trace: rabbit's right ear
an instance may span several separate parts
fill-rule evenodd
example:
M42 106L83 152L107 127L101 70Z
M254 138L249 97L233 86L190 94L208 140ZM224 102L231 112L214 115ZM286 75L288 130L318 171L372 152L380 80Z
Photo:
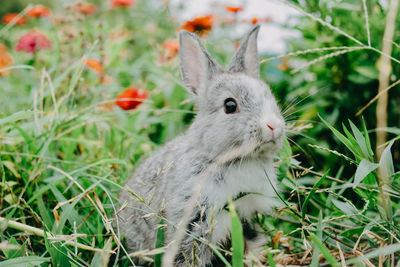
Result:
M206 51L197 35L191 33L187 31L181 31L179 34L179 51L181 70L182 75L183 79L185 85L188 90L196 95L199 93L199 89L205 87L215 74L219 73L223 71L222 67L216 62L212 58L208 52Z

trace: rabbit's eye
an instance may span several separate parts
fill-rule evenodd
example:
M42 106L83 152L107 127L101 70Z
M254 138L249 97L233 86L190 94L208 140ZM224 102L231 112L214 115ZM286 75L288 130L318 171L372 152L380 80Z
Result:
M238 110L237 104L235 99L231 98L227 98L227 100L226 98L224 102L225 112L227 114L236 113Z

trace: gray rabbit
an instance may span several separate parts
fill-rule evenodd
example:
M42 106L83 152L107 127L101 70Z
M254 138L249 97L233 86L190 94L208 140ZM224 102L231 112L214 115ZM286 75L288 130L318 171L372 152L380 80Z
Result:
M218 245L229 243L231 220L225 205L232 199L236 199L234 203L243 224L247 250L251 250L251 242L261 238L251 220L256 213L270 213L276 203L274 187L278 187L273 166L273 158L282 146L285 124L279 108L269 88L259 77L259 60L257 52L257 37L260 26L255 26L246 34L227 69L223 69L207 52L196 35L185 31L179 33L181 71L186 89L194 95L198 109L198 113L193 123L184 135L177 137L158 150L138 168L120 195L120 203L126 203L118 213L121 234L126 237L128 252L155 248L157 230L163 216L163 223L167 225L165 232L165 244L171 246L175 244L176 252L172 252L173 256L173 266L184 266L188 265L203 266L210 265L214 257L209 244Z

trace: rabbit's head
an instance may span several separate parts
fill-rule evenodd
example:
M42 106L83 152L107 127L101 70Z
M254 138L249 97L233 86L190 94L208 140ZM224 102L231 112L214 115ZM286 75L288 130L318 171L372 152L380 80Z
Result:
M209 153L216 156L233 149L239 149L243 152L241 157L273 157L281 147L285 128L284 120L274 97L269 88L259 77L259 60L257 50L257 37L260 26L255 26L245 36L226 70L221 67L210 55L205 49L196 35L185 31L179 32L181 70L185 86L195 96L199 111L198 115L189 131L189 136L197 142Z

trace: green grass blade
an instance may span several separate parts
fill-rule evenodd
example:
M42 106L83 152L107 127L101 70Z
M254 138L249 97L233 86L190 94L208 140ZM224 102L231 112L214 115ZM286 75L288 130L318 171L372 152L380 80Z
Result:
M275 267L276 265L275 261L274 261L272 253L269 252L269 250L266 250L267 258L268 263L270 267Z
M318 188L319 188L326 178L327 174L324 174L317 182L313 187L312 189L306 198L302 206L301 215L302 215L302 219L304 220L306 212L306 209L309 202L312 197L315 193Z
M243 231L240 219L235 209L235 207L233 201L230 201L228 205L231 217L232 233L231 232L232 248L233 252L232 253L232 266L235 267L243 267L244 265L243 261L244 257L244 246Z
M322 121L333 133L349 150L353 152L354 148L352 144L349 139L337 130L331 125L326 121L319 115L319 116Z
M319 238L312 234L311 235L310 237L314 244L318 249L324 257L330 264L330 266L337 267L339 267L340 266L333 255L329 252L328 248L323 244Z
M157 230L157 236L155 248L160 248L164 246L165 240L165 230L163 226L160 226ZM161 267L162 265L162 259L163 253L161 253L156 255L155 254L154 262L154 266L157 267ZM162 219L159 224L160 225L162 225L164 222Z
M369 154L369 150L364 136L361 132L354 124L350 119L349 122L349 123L355 138L362 152L366 158L372 158L372 155Z
M20 257L11 259L1 262L0 263L0 267L29 267L39 265L43 263L51 261L50 260L50 258L41 257L37 256L26 256L24 257Z
M346 264L350 265L358 262L362 262L364 260L374 258L381 256L389 255L395 253L395 254L399 252L400 250L400 243L395 243L397 244L393 244L380 248L379 248L371 252L367 253L362 256L357 257L346 261Z

